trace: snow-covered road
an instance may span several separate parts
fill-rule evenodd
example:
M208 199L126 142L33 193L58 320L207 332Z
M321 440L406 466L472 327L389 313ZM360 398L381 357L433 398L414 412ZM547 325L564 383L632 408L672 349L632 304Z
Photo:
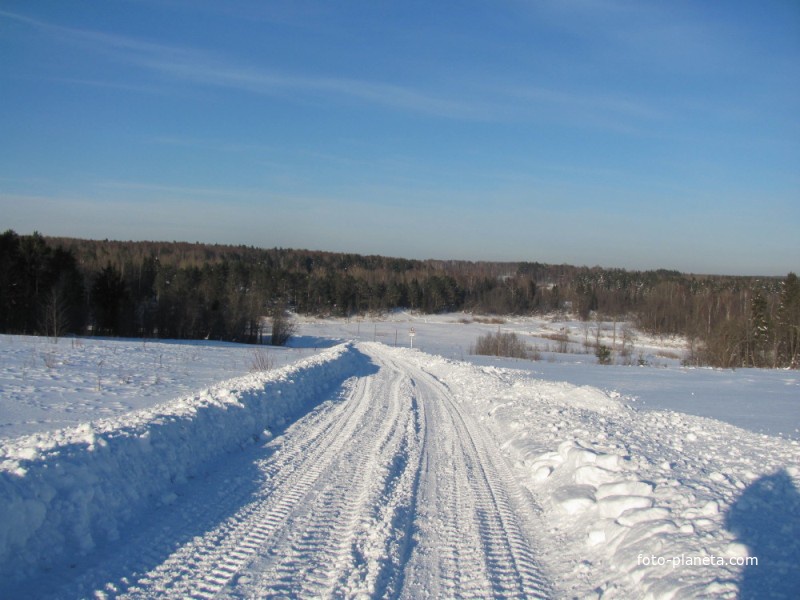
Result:
M421 448L413 477L418 481L415 501L415 544L404 569L403 597L528 597L543 596L548 588L546 578L536 557L535 532L537 528L530 496L526 496L511 475L498 449L455 401L446 384L433 376L420 365L381 345L369 344L367 349L381 367L380 372L389 373L404 386L401 402L419 414Z
M355 371L316 408L268 443L228 457L203 479L184 486L179 498L171 498L127 540L63 587L55 580L47 593L65 597L98 593L134 598L279 597L546 597L550 588L534 547L538 516L529 494L518 485L496 447L454 401L446 385L392 349L378 344L361 344Z

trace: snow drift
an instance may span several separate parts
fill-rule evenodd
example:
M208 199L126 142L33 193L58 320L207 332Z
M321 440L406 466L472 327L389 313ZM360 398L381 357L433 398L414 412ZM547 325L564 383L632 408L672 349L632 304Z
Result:
M539 380L524 371L468 365L442 358L421 355L427 370L448 384L449 390L476 414L502 448L524 486L539 505L549 534L539 540L551 572L560 584L559 597L618 598L796 597L800 584L800 518L800 442L756 434L716 420L668 411L639 411L597 388Z
M73 428L16 438L0 446L0 562L0 581L19 581L33 574L36 569L50 568L66 562L70 556L87 553L100 544L118 540L121 528L144 509L176 500L175 487L200 473L215 459L254 443L301 414L352 373L363 358L351 345L340 345L296 364L271 372L253 374L226 381L196 394L118 418L92 422Z

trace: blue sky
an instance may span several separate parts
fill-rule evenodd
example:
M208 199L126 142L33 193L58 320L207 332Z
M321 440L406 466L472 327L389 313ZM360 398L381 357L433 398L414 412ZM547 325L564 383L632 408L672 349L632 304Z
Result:
M201 0L83 2L3 0L0 11L0 229L94 238L178 240L303 248L421 258L534 261L642 269L675 268L686 272L779 275L800 270L800 8L796 0L706 2L593 0L461 2L220 2Z

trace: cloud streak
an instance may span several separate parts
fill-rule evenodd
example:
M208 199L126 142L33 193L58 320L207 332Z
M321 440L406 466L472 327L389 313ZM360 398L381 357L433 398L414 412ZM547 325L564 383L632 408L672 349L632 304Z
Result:
M200 84L233 89L267 95L277 95L285 93L297 93L328 98L333 96L344 100L348 99L389 108L448 118L475 119L484 117L487 113L483 107L438 96L407 86L348 78L332 77L313 77L289 74L222 61L218 59L186 60L179 57L171 59L156 58L142 56L133 58L135 62L175 79Z
M477 119L486 117L485 107L423 91L414 87L383 82L331 76L312 76L289 74L281 71L245 65L193 49L149 42L125 36L56 25L7 11L0 11L1 16L53 34L63 40L88 47L92 51L165 76L170 80L243 91L264 95L303 94L308 96L331 97L434 116L461 119ZM100 85L95 80L91 85Z
M148 194L156 196L218 198L216 199L232 198L241 199L247 197L254 197L258 195L258 191L224 188L212 188L155 184L148 182L106 180L97 182L95 185L99 188Z
M47 32L65 42L81 45L91 52L144 70L171 84L185 84L212 87L274 97L289 97L296 101L306 101L351 103L432 117L468 121L497 122L536 122L554 115L568 119L579 117L583 124L624 133L639 133L638 129L628 124L629 120L641 121L666 118L663 112L637 100L608 93L593 95L545 87L521 87L503 82L482 81L459 90L433 91L415 86L331 75L306 75L246 64L200 50L145 41L127 36L61 26L6 11L0 11L2 16ZM62 77L63 81L152 93L156 88L151 84L137 85L76 78Z

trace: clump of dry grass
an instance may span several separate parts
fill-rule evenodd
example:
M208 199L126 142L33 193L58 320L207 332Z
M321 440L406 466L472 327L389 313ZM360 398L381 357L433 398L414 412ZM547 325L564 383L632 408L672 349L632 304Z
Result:
M489 324L496 325L505 324L506 320L502 318L498 317L475 317L474 321L483 324Z
M475 344L470 349L470 353L474 355L500 356L505 357L529 359L532 356L529 348L517 334L511 332L507 333L498 332L487 334L478 338Z
M271 355L267 352L263 350L253 350L251 358L250 372L264 372L272 370L274 367L274 361Z

